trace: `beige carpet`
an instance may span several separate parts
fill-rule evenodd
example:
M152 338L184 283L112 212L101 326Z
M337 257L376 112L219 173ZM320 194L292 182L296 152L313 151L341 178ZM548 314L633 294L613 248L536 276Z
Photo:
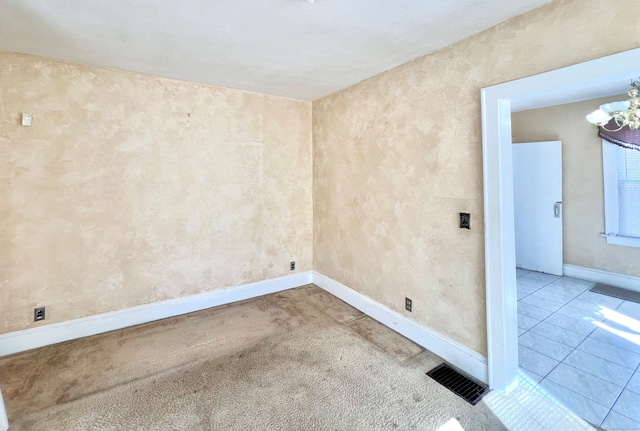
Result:
M484 405L471 406L424 376L420 360L401 365L354 333L334 325L320 331L315 328L303 328L252 347L236 355L197 363L129 383L37 413L30 414L13 424L12 430L37 430L45 423L48 430L298 430L392 430L396 429L434 430L455 416L466 430L499 430L503 427Z
M309 287L112 333L57 345L0 360L0 376L11 424L10 431L35 430L61 431L82 430L434 430L456 417L465 430L503 430L503 425L483 402L473 407L423 374L442 360L315 287Z

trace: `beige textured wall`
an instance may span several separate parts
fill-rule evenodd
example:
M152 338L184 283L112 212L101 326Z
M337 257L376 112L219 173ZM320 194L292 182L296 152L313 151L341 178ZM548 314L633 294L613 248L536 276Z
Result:
M289 260L296 260L298 272L312 268L312 190L311 103L98 68L67 64L29 56L0 52L0 291L0 333L32 327L33 306L47 305L46 324L289 274ZM33 113L33 127L19 126L20 112Z
M605 2L598 0L558 0L444 49L374 77L313 103L314 165L314 265L315 269L481 353L486 355L486 335L480 105L480 88L554 69L640 46L640 27L635 13L636 0ZM459 211L472 212L472 230L457 229ZM414 313L404 311L404 296L414 299ZM616 32L601 23L615 23Z
M597 128L586 122L585 115L596 109L602 103L627 99L628 95L615 95L610 97L540 109L520 112L512 114L512 134L515 142L534 142L560 140L563 145L563 204L564 213L563 222L563 263L640 277L640 249L608 244L599 234L604 231L604 211L602 165L602 147L601 140L597 135Z

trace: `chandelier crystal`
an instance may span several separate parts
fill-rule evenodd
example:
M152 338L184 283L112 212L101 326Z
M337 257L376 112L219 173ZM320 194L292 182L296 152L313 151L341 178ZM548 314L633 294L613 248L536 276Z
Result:
M616 132L627 126L632 130L636 130L640 129L640 79L631 83L631 88L627 94L631 97L626 101L612 102L601 105L597 110L585 117L589 122L598 126L609 132ZM617 126L617 129L610 129L605 126L611 122L614 119L614 127Z

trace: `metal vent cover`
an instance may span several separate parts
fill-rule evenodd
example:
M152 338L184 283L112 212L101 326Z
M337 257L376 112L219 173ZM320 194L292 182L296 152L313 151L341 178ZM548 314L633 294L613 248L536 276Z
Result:
M463 375L447 364L444 363L425 373L430 377L445 387L471 404L476 405L483 397L489 391L487 386L477 382Z

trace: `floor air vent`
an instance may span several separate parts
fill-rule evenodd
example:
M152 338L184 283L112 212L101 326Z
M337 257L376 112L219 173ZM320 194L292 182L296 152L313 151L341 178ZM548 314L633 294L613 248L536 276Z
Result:
M445 387L471 404L476 405L488 391L488 386L476 382L461 374L457 371L447 364L442 364L426 373L426 374Z

